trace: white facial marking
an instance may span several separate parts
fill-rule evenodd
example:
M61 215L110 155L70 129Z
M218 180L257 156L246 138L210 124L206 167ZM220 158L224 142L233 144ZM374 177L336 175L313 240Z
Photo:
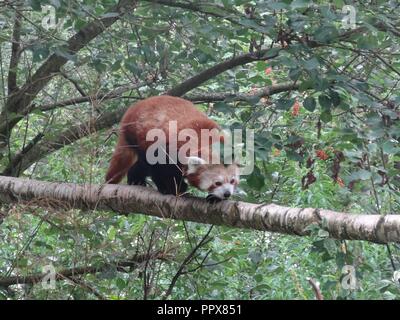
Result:
M210 180L205 179L201 179L200 181L199 188L204 191L206 191L211 187L212 183L212 181Z
M215 182L225 183L224 182L224 177L222 176L218 176L215 180Z

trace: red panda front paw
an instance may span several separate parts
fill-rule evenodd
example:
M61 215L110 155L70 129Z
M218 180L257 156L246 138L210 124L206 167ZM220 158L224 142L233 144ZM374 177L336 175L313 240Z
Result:
M206 197L206 201L211 204L215 204L218 203L222 201L222 199L215 196L215 195L210 194Z

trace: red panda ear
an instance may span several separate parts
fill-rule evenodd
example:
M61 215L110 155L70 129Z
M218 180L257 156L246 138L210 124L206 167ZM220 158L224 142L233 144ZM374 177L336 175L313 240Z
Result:
M187 166L186 175L188 175L196 172L199 167L207 163L206 162L204 159L195 156L191 156L186 158L187 164L186 164Z

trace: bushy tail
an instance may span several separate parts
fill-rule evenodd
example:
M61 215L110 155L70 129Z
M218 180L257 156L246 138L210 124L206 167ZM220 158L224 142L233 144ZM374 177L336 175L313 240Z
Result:
M115 150L112 157L106 176L106 183L115 184L119 183L124 177L127 173L131 167L138 159L137 153L132 148L126 140L122 131L119 136L118 142Z

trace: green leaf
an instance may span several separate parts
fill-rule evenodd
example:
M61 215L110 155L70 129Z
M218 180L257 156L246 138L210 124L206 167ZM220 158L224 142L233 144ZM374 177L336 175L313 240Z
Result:
M269 2L268 5L271 9L276 10L280 10L289 8L288 7L288 5L286 3L282 2Z
M116 281L116 286L117 286L119 290L123 290L127 287L127 283L122 279L121 278L117 278Z
M214 109L219 112L226 114L226 113L230 113L232 110L231 106L230 106L226 103L221 101L214 104Z
M254 278L257 283L260 283L263 279L263 275L261 274L256 274Z
M313 88L314 82L311 80L305 80L307 81L302 81L299 86L299 91L302 92Z
M360 169L359 171L353 173L350 178L352 180L366 180L370 179L371 175L371 172L364 169Z
M110 240L114 240L116 235L116 230L114 226L111 226L108 231L108 239Z
M60 8L61 5L60 0L50 0L50 4L56 8L56 9Z
M386 134L385 129L383 128L379 128L377 127L372 130L369 130L366 135L367 138L372 140L384 137Z
M255 76L247 79L252 83L257 84L265 84L265 80L262 76L258 75Z
M22 268L27 267L28 263L28 259L26 258L20 258L16 261L16 265L20 268Z
M292 9L307 8L309 6L310 2L309 0L294 0L290 5Z
M248 176L246 180L248 185L252 188L256 190L260 190L265 184L264 177L261 173L257 167L256 167L252 174Z
M330 97L324 94L323 94L318 97L318 99L319 103L323 110L328 110L330 109L332 105L332 101L331 101Z
M325 230L321 229L319 229L318 232L318 236L321 238L328 238L329 236L329 232Z
M258 285L253 288L253 291L269 291L271 290L271 286L267 285L269 284L261 283L263 284Z
M118 59L120 60L117 60L112 64L111 69L113 71L118 71L121 67L122 60Z
M94 59L92 63L90 64L93 65L95 69L98 73L102 73L106 71L107 69L107 65L103 63L103 60L99 59Z
M328 43L338 37L338 33L337 29L333 26L329 25L325 25L317 29L314 33L315 40L322 43Z
M359 49L369 50L377 48L379 45L379 44L375 38L371 36L365 36L365 35L363 36L358 38L357 41L357 45Z
M314 57L310 59L305 61L302 63L305 69L310 70L317 69L319 66L319 61Z
M30 4L33 10L36 11L41 11L42 9L41 4L41 0L30 0Z
M327 231L324 235L326 238L324 240L324 246L329 253L333 254L336 249L336 242L332 238L328 238L329 234ZM325 234L327 233L328 235Z
M330 111L328 110L321 112L320 119L325 123L330 123L328 122L332 121L332 115Z
M330 100L331 100L331 104L335 107L339 106L341 102L341 98L339 94L335 91L331 90L329 94Z
M289 110L293 105L295 101L295 99L293 98L289 99L281 98L276 103L277 109L282 110Z
M265 59L269 59L274 57L279 53L280 49L281 48L272 48L268 50L267 51L264 55L263 58Z
M312 87L318 91L323 92L324 92L328 89L330 85L328 79L323 77L316 68L313 70L307 71L310 73L310 77L312 81L313 82Z
M35 246L40 247L41 247L45 248L49 250L53 250L54 248L50 245L43 241L39 240L38 240L34 242Z
M286 155L289 160L291 160L299 162L303 161L303 157L298 153L294 151L290 150L286 150Z
M293 80L294 81L296 81L300 76L302 72L303 71L299 68L292 68L291 70L290 68L289 74L289 78Z
M39 62L43 60L48 57L49 53L49 49L46 47L38 47L33 49L33 56L32 61L35 62Z
M330 6L328 5L324 5L320 7L320 11L324 18L325 18L329 21L334 21L336 19L336 15L332 12Z
M306 98L303 103L304 108L309 111L312 112L315 110L316 106L316 102L314 98L309 96L309 97Z
M395 143L391 141L387 141L383 143L382 147L382 151L385 153L392 154L396 154L400 152L400 146L399 148L398 143Z
M262 61L258 61L256 64L256 67L257 71L262 72L264 72L267 66L266 62Z

